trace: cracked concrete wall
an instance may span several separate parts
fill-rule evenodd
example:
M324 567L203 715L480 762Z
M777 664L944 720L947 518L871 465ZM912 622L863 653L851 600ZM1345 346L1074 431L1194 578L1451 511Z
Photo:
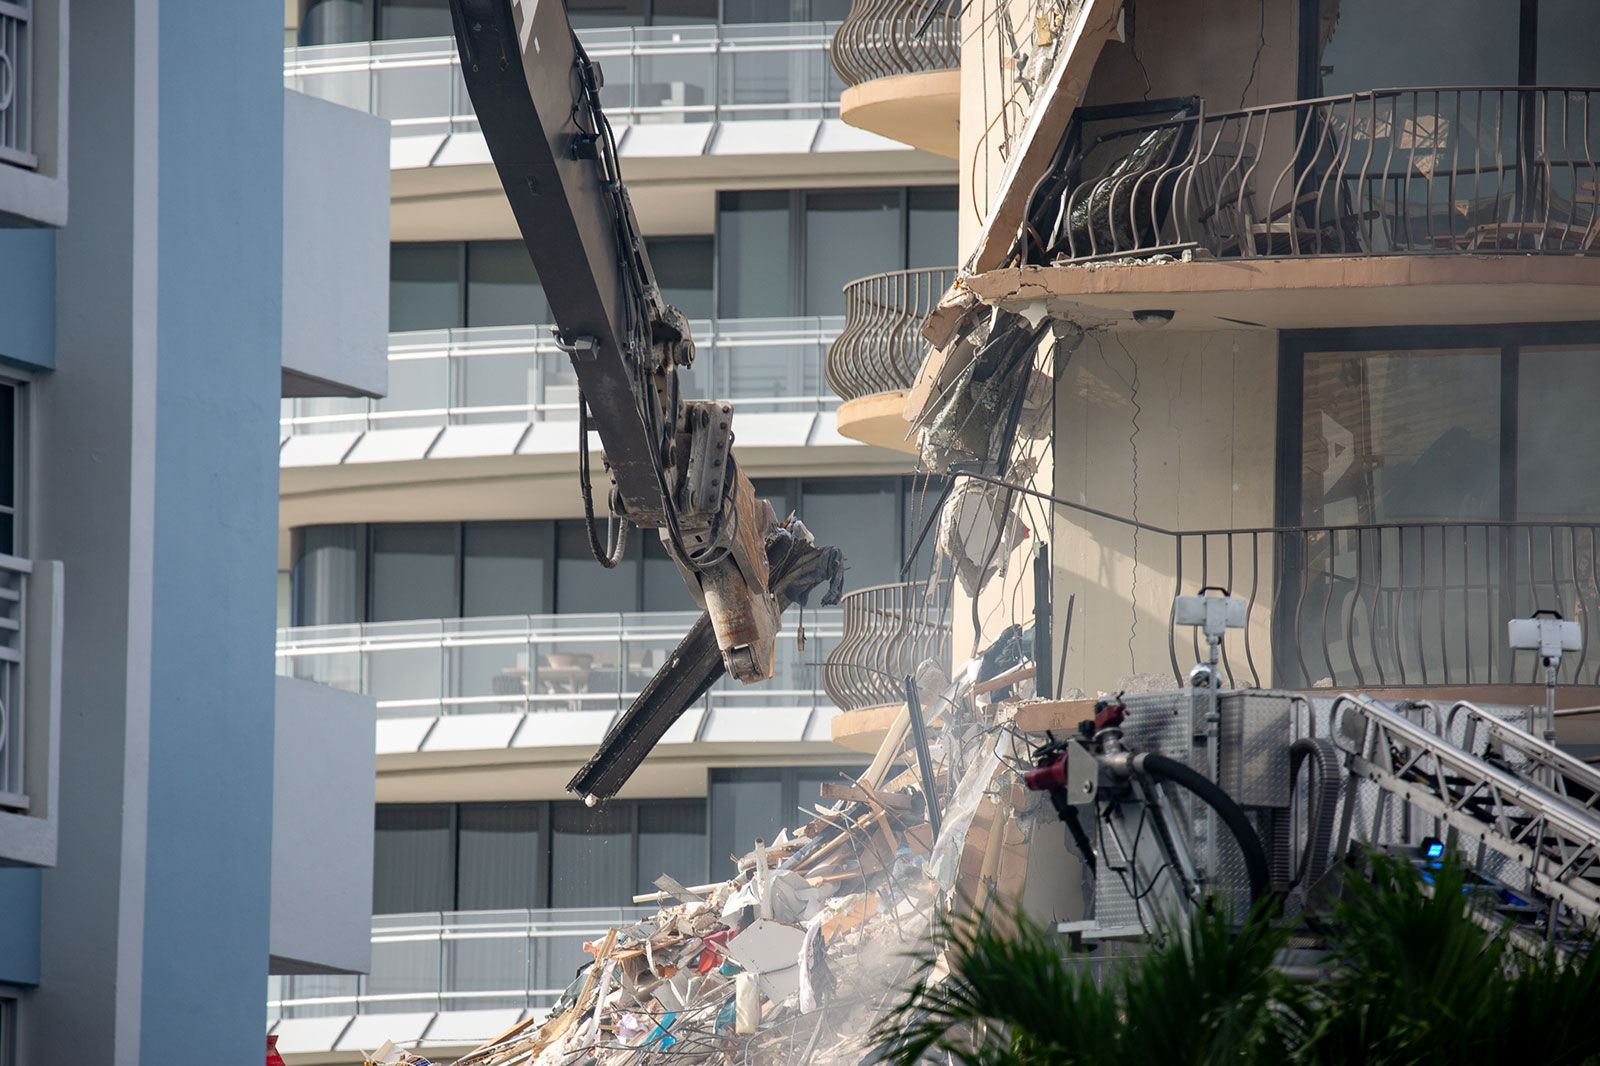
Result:
M1089 334L1060 374L1056 385L1054 495L1172 531L1271 526L1274 518L1277 333L1253 330L1197 333L1103 332ZM1129 674L1170 674L1169 621L1178 568L1176 540L1055 505L1054 594L1058 642L1068 596L1075 596L1070 641L1064 653L1063 685L1090 694L1114 691ZM1232 593L1249 597L1253 579L1257 598L1247 639L1263 684L1270 682L1271 538L1245 538L1234 542ZM1202 546L1194 539L1184 541L1184 593L1197 592ZM1226 538L1216 537L1206 544L1214 584L1226 580ZM1227 647L1236 670L1244 667L1244 631L1231 634ZM1178 647L1178 668L1185 673L1195 658L1186 628Z

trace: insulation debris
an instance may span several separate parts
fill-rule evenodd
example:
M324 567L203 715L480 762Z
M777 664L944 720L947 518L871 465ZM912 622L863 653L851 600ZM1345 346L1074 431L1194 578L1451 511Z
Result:
M857 779L829 784L808 822L756 846L739 861L739 875L723 884L687 887L665 876L655 883L663 890L637 899L661 904L657 915L586 946L595 957L546 1017L523 1022L459 1060L455 1066L644 1066L648 1062L717 1066L853 1066L869 1053L868 1034L876 1020L895 1005L938 912L978 905L988 897L1020 898L1030 840L1041 825L1056 834L1055 813L1029 801L1014 802L1028 744L1011 722L1014 704L973 701L973 688L1014 666L1010 654L976 659L937 695L934 779L945 822L936 841L925 816L928 806L906 728L892 729L873 764Z

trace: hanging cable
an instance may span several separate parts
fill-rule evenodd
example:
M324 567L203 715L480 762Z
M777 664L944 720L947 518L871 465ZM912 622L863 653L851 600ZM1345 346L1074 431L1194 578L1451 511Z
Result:
M621 561L626 550L628 523L626 518L621 518L614 544L608 551L603 545L598 534L593 504L589 460L588 435L588 409L586 400L580 389L578 401L578 446L579 486L583 505L585 529L591 551L596 561L603 567L608 569L615 568Z

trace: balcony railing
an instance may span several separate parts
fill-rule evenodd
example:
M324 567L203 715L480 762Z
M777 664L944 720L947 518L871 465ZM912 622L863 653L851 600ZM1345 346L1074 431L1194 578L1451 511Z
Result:
M901 703L905 699L904 677L915 675L919 664L930 658L944 669L950 663L950 581L916 582L876 586L848 593L842 597L843 635L823 666L823 685L835 704L846 710Z
M722 122L749 119L815 119L837 116L840 85L827 59L834 24L820 23L670 26L585 29L578 34L590 54L605 70L601 101L613 124ZM455 41L450 37L285 48L285 86L391 120L394 136L477 132L476 118L461 74Z
M1482 253L1596 254L1600 249L1597 183L1600 179L1600 89L1519 87L1382 90L1208 115L1200 99L1164 102L1159 121L1148 120L1156 105L1085 109L1069 134L1061 170L1041 187L1030 207L1030 262L1045 263L1112 256L1189 253L1223 258ZM1129 121L1128 110L1147 116Z
M629 926L655 912L652 906L378 915L373 917L371 972L364 975L292 975L269 977L268 1020L378 1013L406 1013L497 1008L548 1009L572 980L575 971L589 958L581 944L604 936L608 929Z
M277 672L376 697L379 717L392 718L492 712L619 711L627 707L699 617L690 611L619 614L569 614L450 619L287 628L278 631ZM704 698L708 708L743 708L826 705L818 674L821 663L838 640L843 626L840 610L807 610L805 649L799 649L791 628L779 635L772 680L748 687L724 677Z
M919 329L955 278L955 267L898 271L870 276L852 282L845 287L845 328L828 350L826 366L827 385L840 397L849 400L868 395L910 389L927 349Z
M850 12L833 37L832 55L834 69L847 85L856 85L870 80L904 74L953 69L959 66L960 5L949 0L853 0Z
M390 334L389 395L381 400L334 398L284 399L281 429L288 434L395 428L411 426L576 420L577 384L568 356L558 349L547 325L421 331ZM688 398L729 400L739 412L813 412L830 409L838 402L828 394L823 381L824 354L845 320L831 317L697 321L691 324L697 347L696 363L678 376Z
M1222 665L1232 684L1299 688L1348 688L1543 684L1543 672L1533 654L1507 648L1506 622L1548 608L1582 624L1584 648L1563 658L1559 677L1563 684L1600 685L1600 523L1453 521L1174 531L1058 500L1096 543L1095 584L1119 571L1135 578L1139 606L1160 604L1168 619L1162 662L1145 643L1131 665L1134 674L1166 672L1181 681L1207 651L1197 628L1171 624L1170 597L1220 590L1247 601L1246 626L1229 630L1222 646Z
M28 812L30 808L26 772L28 707L24 700L25 620L27 614L27 592L33 564L28 560L0 554L0 811ZM36 726L47 727L51 724L41 720Z
M0 162L29 167L36 165L32 139L34 110L32 46L33 26L29 4L0 3Z

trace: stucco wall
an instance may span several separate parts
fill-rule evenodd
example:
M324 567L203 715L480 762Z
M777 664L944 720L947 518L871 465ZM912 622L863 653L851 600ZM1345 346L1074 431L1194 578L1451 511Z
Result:
M387 389L390 124L383 119L287 89L283 91L284 122L282 359L284 396L383 395Z
M1091 334L1060 373L1056 391L1055 492L1060 497L1169 530L1186 531L1273 525L1277 338L1273 332L1170 333L1141 331ZM1177 568L1175 539L1057 506L1054 584L1057 617L1061 619L1069 596L1076 597L1063 683L1091 694L1112 690L1127 675L1170 671L1169 620ZM1250 579L1271 592L1270 551L1254 572L1244 566L1253 544L1237 541L1231 592L1247 596ZM1252 615L1251 645L1263 670L1269 647L1266 610ZM1197 544L1184 551L1185 593L1194 593L1200 560ZM1225 572L1221 539L1210 542L1212 576ZM1179 647L1179 669L1192 665L1193 651L1186 643Z

